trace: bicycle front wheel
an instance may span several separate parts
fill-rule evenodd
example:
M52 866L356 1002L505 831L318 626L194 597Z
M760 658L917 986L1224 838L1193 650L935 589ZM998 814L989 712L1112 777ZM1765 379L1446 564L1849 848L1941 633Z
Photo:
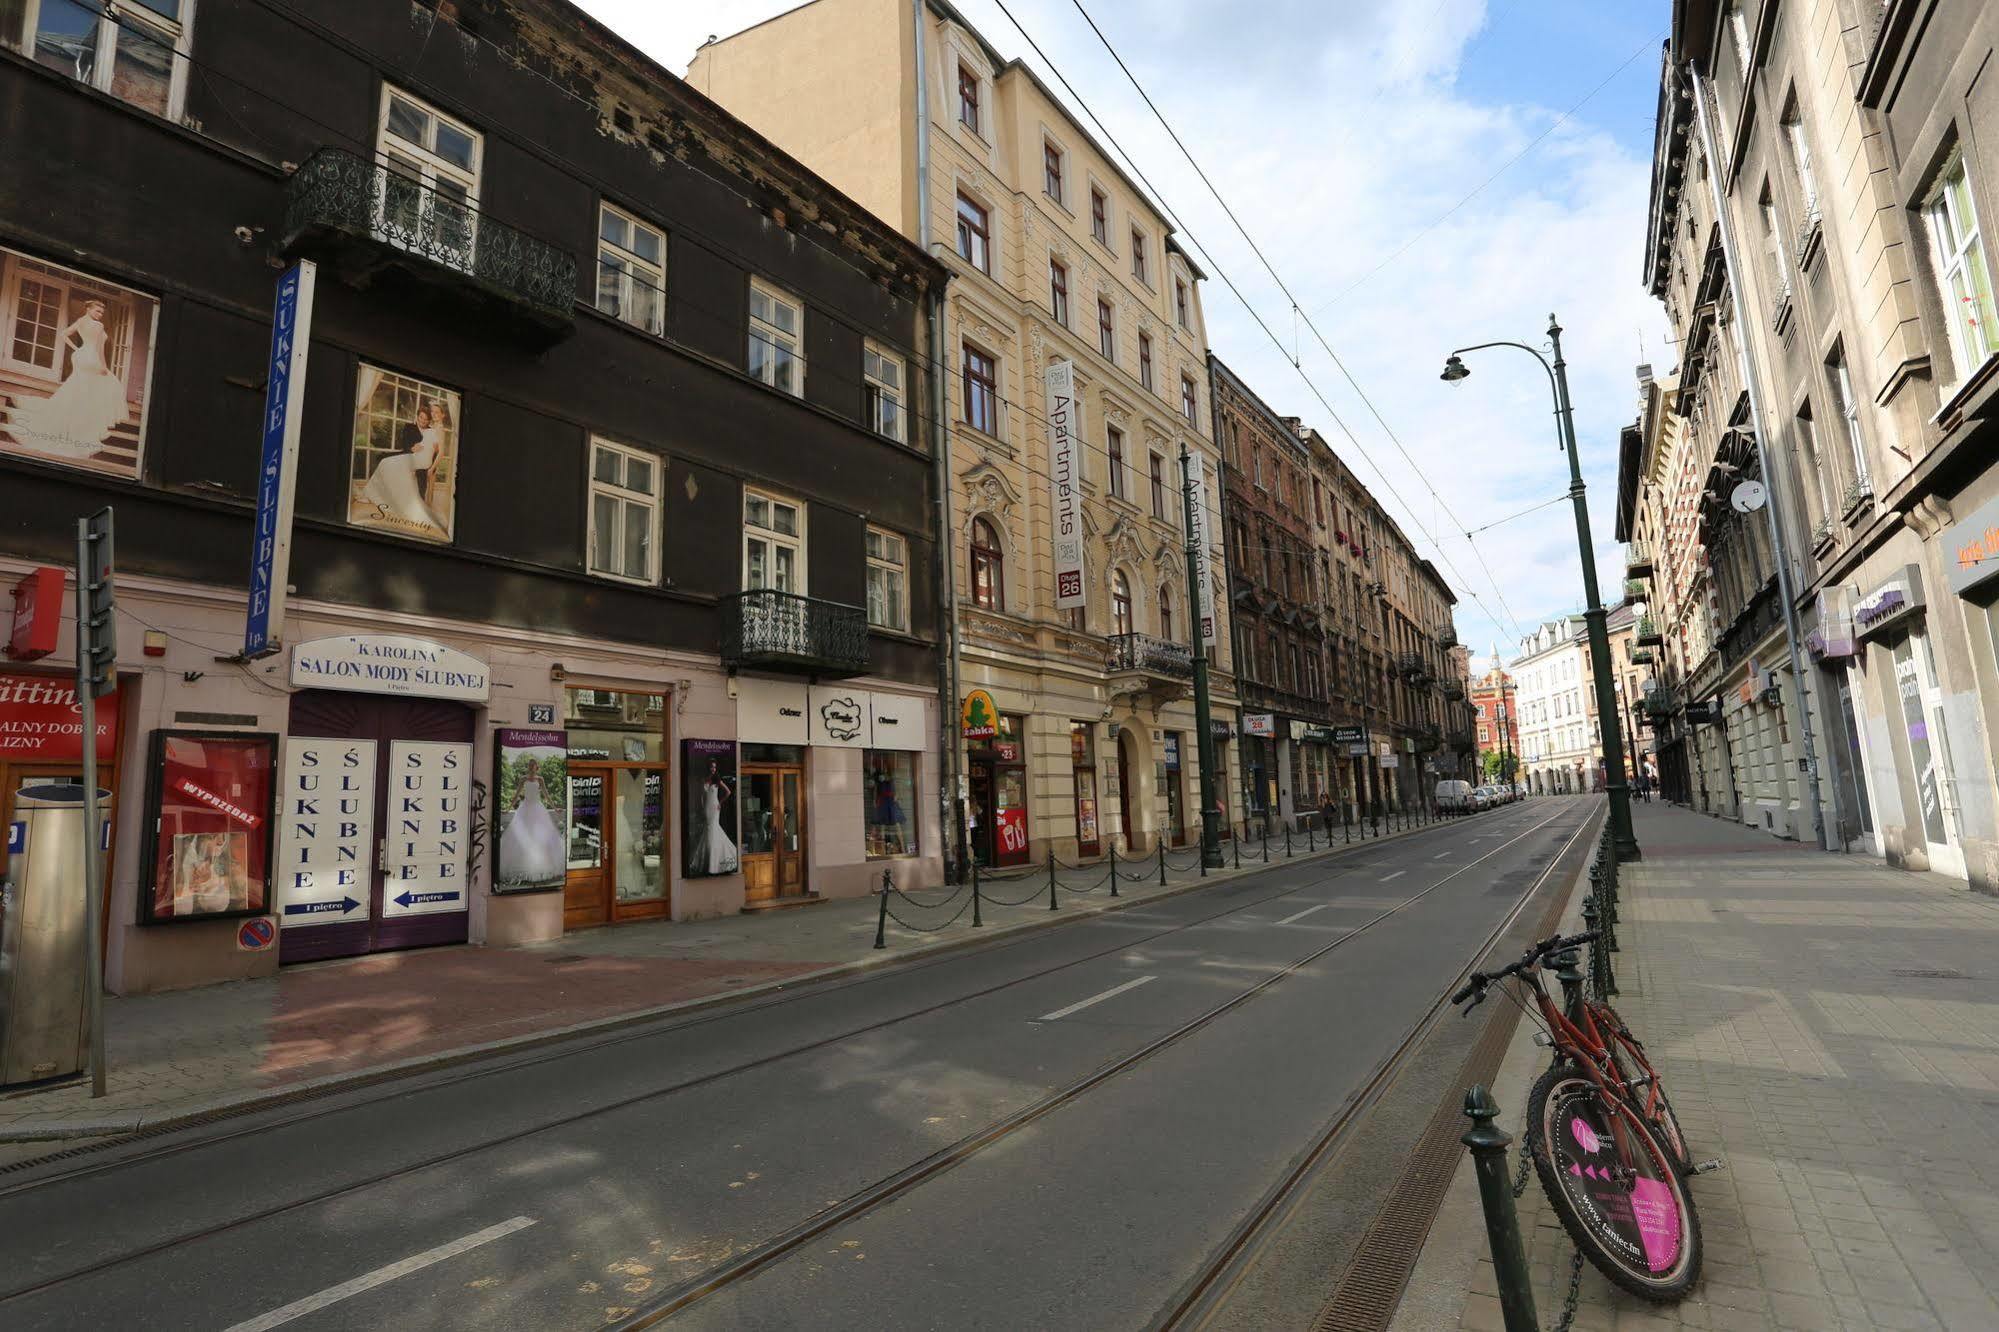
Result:
M1616 1285L1642 1298L1664 1302L1682 1297L1700 1273L1701 1241L1698 1220L1676 1164L1637 1113L1620 1101L1610 1099L1573 1064L1562 1063L1544 1073L1530 1092L1526 1145L1551 1204L1578 1248Z

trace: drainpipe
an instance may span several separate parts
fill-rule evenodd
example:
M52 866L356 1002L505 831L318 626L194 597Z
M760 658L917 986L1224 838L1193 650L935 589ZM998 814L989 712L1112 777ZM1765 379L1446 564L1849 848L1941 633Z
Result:
M939 809L945 836L945 879L957 883L967 862L962 797L964 778L959 718L960 668L951 491L952 473L944 397L944 341L945 291L940 286L929 293L928 330L930 430L937 512L936 572L940 641L938 664L940 784ZM911 0L915 84L916 178L918 244L927 255L931 253L929 181L929 132L925 0Z
M1738 365L1749 399L1759 465L1767 486L1766 512L1778 576L1778 592L1782 606L1791 673L1796 691L1796 718L1815 839L1822 850L1833 850L1828 837L1806 687L1808 679L1793 586L1791 558L1779 508L1783 488L1770 460L1770 438L1759 385L1749 357L1733 224L1721 189L1719 163L1710 121L1705 82L1692 61L1687 64L1703 151L1709 166L1708 177L1716 213L1735 324L1745 333L1736 339Z

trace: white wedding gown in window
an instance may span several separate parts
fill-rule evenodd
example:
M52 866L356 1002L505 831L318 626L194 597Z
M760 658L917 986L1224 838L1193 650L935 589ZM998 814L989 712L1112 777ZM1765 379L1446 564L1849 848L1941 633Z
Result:
M121 380L109 368L105 360L106 331L100 320L85 314L65 331L64 342L74 335L79 341L72 353L70 375L48 399L18 401L6 428L21 445L46 453L84 459L97 452L112 429L127 418L129 410Z
M734 873L738 867L737 848L721 825L721 786L710 783L704 787L704 807L706 826L704 834L708 873L712 875Z
M566 850L562 836L556 828L543 801L541 781L531 775L523 781L515 808L501 839L500 862L503 883L542 884L564 877L567 865Z
M432 426L423 431L418 441L409 452L391 455L378 464L362 490L362 498L377 506L385 516L411 526L443 532L447 526L424 500L419 478L434 465L441 441L442 427Z

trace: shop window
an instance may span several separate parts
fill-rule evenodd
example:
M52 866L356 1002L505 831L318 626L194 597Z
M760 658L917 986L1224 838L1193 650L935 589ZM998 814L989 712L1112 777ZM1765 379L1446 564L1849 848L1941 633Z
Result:
M195 0L142 0L115 8L99 0L0 0L0 42L21 50L39 62L155 115L177 119L182 115Z
M659 544L656 538L662 482L663 461L653 455L600 440L593 441L589 523L590 573L622 580L650 584L659 581Z
M908 631L909 615L907 569L907 541L898 534L871 525L866 532L867 576L867 612L869 625L899 631Z
M868 859L909 857L918 854L919 842L915 814L918 807L915 797L916 755L905 752L866 750L862 758L867 781L866 842Z
M665 243L662 233L605 202L600 205L600 233L596 304L601 311L654 335L663 334Z
M195 919L262 914L270 909L270 837L275 808L276 737L268 734L182 732L162 730L153 733L144 882L140 905L141 923L154 924Z

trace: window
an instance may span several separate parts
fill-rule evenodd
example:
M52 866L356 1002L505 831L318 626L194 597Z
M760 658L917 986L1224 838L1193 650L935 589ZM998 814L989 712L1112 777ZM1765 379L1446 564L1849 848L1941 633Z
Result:
M1115 426L1106 426L1106 446L1109 463L1109 491L1112 496L1122 498L1126 496L1125 466L1125 438L1123 432Z
M1758 205L1764 234L1764 246L1771 284L1780 302L1791 294L1791 290L1777 216L1772 197L1767 186Z
M970 582L972 603L976 606L989 609L1001 609L1004 601L1003 574L1003 554L998 537L987 519L980 517L973 522L970 552Z
M957 246L960 256L982 272L990 274L989 242L990 238L988 211L964 195L959 193L957 200Z
M961 123L976 133L980 133L980 79L970 68L961 63L958 68L958 83L960 104L959 117Z
M1062 151L1052 143L1044 142L1044 193L1058 204L1064 203L1063 167L1064 163Z
M1133 634L1133 610L1128 580L1122 571L1114 571L1112 581L1113 634L1119 636Z
M762 491L746 488L744 494L744 586L747 591L765 589L802 595L806 589L804 539L804 516L802 506Z
M1050 261L1050 275L1051 316L1058 323L1067 327L1069 322L1069 304L1068 271L1065 265L1058 261Z
M1098 303L1098 317L1100 352L1106 359L1115 360L1115 332L1113 306L1109 300L1100 297Z
M1152 510L1154 517L1162 519L1166 517L1164 461L1161 455L1155 452L1149 457Z
M863 769L867 776L866 855L870 859L914 856L918 849L918 837L913 816L918 807L914 792L916 756L907 752L868 750L863 753Z
M802 395L805 366L802 350L802 309L796 298L752 278L749 303L748 373L769 386L794 395Z
M1312 489L1315 518L1316 524L1322 527L1326 524L1326 518L1321 481L1316 475L1312 480Z
M1149 285L1146 250L1146 239L1143 233L1135 228L1131 234L1131 271L1134 278Z
M865 389L870 424L875 431L891 439L902 441L906 439L904 403L905 366L902 359L890 353L871 340L866 340L863 349L863 365Z
M1807 214L1816 216L1818 209L1817 191L1810 148L1807 140L1797 104L1794 98L1782 122L1783 133L1791 151L1792 161Z
M1863 493L1869 490L1869 475L1866 463L1864 439L1859 420L1858 407L1848 369L1844 360L1843 345L1836 345L1826 367L1835 407L1842 421L1852 454L1856 487Z
M1950 328L1958 381L1969 377L1999 346L1999 318L1995 318L1993 291L1964 158L1961 150L1945 169L1925 212L1929 219L1942 298Z
M656 335L663 333L665 243L662 233L606 203L600 205L600 238L596 304L600 311Z
M909 628L907 565L907 542L902 536L870 525L865 534L867 565L867 616L871 626L906 632Z
M1152 342L1149 334L1141 332L1138 336L1139 362L1140 380L1143 387L1149 390L1154 389Z
M456 267L472 268L476 225L474 218L481 168L482 136L406 93L384 85L377 150L382 194L374 204L377 232L390 243Z
M592 444L588 529L590 573L647 584L659 581L659 547L655 536L659 517L663 464L656 456L597 439Z
M194 0L139 0L111 11L99 0L0 0L0 41L20 49L39 62L153 114L178 120L183 108Z
M969 344L962 347L965 421L973 428L989 435L998 436L997 371L994 358Z
M1817 500L1816 520L1829 521L1835 513L1830 487L1830 481L1816 437L1814 422L1807 404L1797 419L1798 437L1806 468L1812 479L1812 491Z
M1737 1L1729 5L1728 19L1744 84L1748 83L1752 67L1752 49L1747 23L1741 4Z
M1092 232L1094 239L1107 248L1109 247L1108 227L1109 223L1109 207L1107 198L1102 190L1092 187L1090 192L1091 198L1091 218Z
M1173 612L1170 588L1162 584L1158 594L1160 638L1170 641L1174 639Z
M1197 392L1192 376L1182 375L1182 393L1181 398L1183 415L1190 424L1195 421L1197 412Z
M1183 329L1190 329L1190 308L1188 283L1183 279L1175 278L1175 306L1177 323Z

